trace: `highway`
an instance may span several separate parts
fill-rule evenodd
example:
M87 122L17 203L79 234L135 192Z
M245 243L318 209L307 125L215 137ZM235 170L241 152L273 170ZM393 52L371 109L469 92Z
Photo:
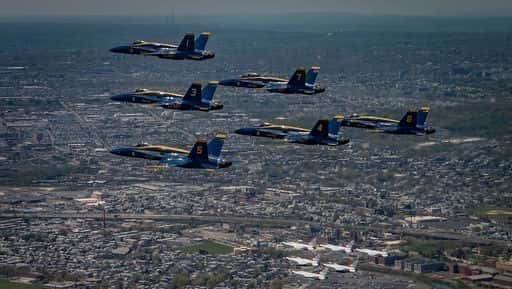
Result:
M193 215L154 214L127 214L123 213L115 214L105 214L105 219L112 222L131 221L143 221L147 220L163 222L190 223L188 222L211 223L221 223L257 225L269 227L314 226L321 226L321 223L295 219L285 218L246 217L240 216ZM469 240L467 235L462 234L442 232L435 230L401 229L403 230L390 230L393 234L406 235L422 238L431 239L444 240L463 241L483 245L495 244L508 247L508 242L501 240L494 240L479 236L472 236ZM92 219L102 221L104 217L103 213L50 213L39 212L35 213L0 213L0 219L20 218L33 219Z
M210 215L206 216L200 215L174 215L152 214L121 214L105 214L105 219L108 221L131 221L138 220L142 221L147 220L166 222L193 222L216 223L249 224L276 227L304 226L307 225L320 225L320 223L292 219L251 217L233 216L216 216ZM104 216L102 213L41 213L0 213L0 219L13 218L44 219L88 219L103 220Z

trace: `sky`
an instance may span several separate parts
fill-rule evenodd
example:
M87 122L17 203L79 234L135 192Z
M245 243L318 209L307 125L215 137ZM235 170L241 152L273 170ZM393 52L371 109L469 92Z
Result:
M1 8L0 15L6 16L27 15L160 15L169 15L173 9L176 15L193 13L210 14L284 13L303 12L342 12L362 14L386 14L440 16L512 16L512 0L0 0Z

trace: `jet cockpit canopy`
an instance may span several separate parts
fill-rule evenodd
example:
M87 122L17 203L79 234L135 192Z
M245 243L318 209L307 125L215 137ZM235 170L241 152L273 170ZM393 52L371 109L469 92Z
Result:
M251 72L250 73L246 73L241 75L241 77L257 77L261 75L259 73Z

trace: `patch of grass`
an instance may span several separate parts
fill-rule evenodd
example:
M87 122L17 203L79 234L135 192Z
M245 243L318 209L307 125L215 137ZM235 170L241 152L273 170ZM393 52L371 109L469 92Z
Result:
M11 282L7 280L4 279L0 279L0 289L39 289L43 287L41 285L33 284L28 284Z
M182 251L186 253L190 253L195 254L202 252L206 252L211 255L218 255L229 254L233 252L233 247L223 244L212 241L207 240L202 242L198 244L186 246L179 248Z
M13 186L18 185L31 185L34 181L54 179L67 175L82 173L95 173L97 170L84 166L78 166L65 164L63 165L50 165L33 167L11 168L0 169L0 185L11 185Z

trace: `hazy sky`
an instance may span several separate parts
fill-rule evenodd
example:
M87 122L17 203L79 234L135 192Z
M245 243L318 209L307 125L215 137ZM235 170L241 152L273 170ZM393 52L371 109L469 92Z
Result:
M0 15L38 14L45 15L61 14L68 15L88 14L101 15L134 15L138 14L147 15L157 14L166 15L174 8L176 14L201 12L202 13L225 13L229 14L238 13L260 13L321 11L347 12L369 14L387 14L461 16L471 15L492 16L512 16L512 0L180 0L32 0L0 0Z

